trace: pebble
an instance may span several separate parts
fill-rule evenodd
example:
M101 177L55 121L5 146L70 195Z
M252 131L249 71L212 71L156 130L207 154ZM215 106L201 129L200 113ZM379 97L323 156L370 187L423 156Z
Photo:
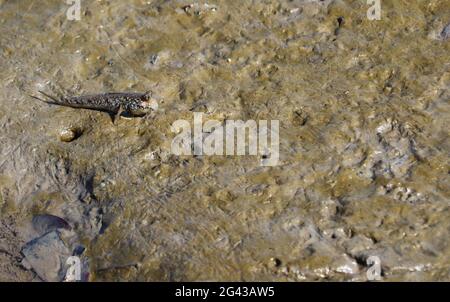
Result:
M27 265L29 265L39 277L45 281L54 282L62 281L65 274L65 264L67 259L70 255L70 252L61 239L58 231L54 231L48 233L41 237L34 239L23 246L22 253L25 257Z
M350 257L344 254L339 257L335 260L333 269L337 272L349 275L355 275L359 273L359 267L356 261Z
M41 214L39 215L35 215L32 220L32 225L35 231L39 233L41 235L58 229L62 229L71 230L71 228L68 222L61 218L53 215L47 214Z
M269 259L269 267L273 268L277 268L281 266L282 262L281 260L275 257L273 257Z
M81 130L75 127L69 127L62 129L59 133L59 137L61 141L66 142L70 142L78 138L81 134Z

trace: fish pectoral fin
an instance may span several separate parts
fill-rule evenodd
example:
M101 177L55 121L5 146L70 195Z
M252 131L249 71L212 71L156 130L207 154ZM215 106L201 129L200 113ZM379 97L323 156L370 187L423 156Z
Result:
M108 114L110 117L112 123L114 124L115 120L115 116L117 116L113 113L108 113Z
M120 116L123 112L123 110L122 106L120 106L117 112L117 113L113 114L115 113L110 113L110 116L113 124L116 125L116 123L117 125L116 120L117 122L120 117Z

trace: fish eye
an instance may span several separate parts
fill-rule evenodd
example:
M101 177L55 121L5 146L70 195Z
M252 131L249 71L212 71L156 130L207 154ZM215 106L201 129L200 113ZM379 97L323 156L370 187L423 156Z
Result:
M150 94L148 94L142 97L140 102L139 105L142 109L148 109L157 110L158 108L158 102L154 99L152 98Z

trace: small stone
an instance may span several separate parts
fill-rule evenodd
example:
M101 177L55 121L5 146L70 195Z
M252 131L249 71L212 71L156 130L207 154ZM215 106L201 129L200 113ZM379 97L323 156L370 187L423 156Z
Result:
M65 128L60 131L59 136L60 140L64 142L70 142L74 140L80 136L81 134L81 130L75 127L68 127L70 128Z
M71 254L64 243L61 239L58 231L54 231L48 233L41 237L32 240L25 245L22 250L22 254L24 255L27 262L41 279L52 282L57 282L63 280L65 273L65 264L67 259Z
M272 268L276 268L280 267L282 263L280 259L273 257L271 259L270 257L269 266Z
M355 275L359 273L359 268L357 262L353 259L346 255L342 255L342 256L336 259L335 266L334 270L337 272L349 275Z
M71 228L68 222L61 218L53 215L47 214L41 214L39 215L35 215L32 220L32 224L35 231L39 233L41 235L51 231L54 231L58 229L62 229L71 230Z

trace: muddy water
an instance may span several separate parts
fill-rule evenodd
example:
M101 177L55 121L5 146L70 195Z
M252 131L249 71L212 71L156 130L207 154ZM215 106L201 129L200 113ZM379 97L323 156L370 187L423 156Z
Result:
M449 1L382 1L381 21L369 21L365 1L214 1L192 4L188 1L82 1L80 21L66 19L67 4L62 1L0 1L0 126L0 280L40 280L36 272L20 263L22 245L39 235L32 228L33 215L49 214L61 217L73 227L62 236L69 249L84 246L82 260L91 280L190 280L367 280L368 258L374 255L380 259L383 280L450 280L449 133L450 41L440 34L450 21ZM204 112L204 120L280 120L280 158L277 166L263 167L258 156L176 156L171 153L172 123L179 119L193 120L193 112ZM80 109L49 106L27 96L41 90L54 94L74 95L120 91L152 91L159 109L145 118L123 119L113 126L107 114ZM73 128L78 137L70 142L61 141L61 132Z

